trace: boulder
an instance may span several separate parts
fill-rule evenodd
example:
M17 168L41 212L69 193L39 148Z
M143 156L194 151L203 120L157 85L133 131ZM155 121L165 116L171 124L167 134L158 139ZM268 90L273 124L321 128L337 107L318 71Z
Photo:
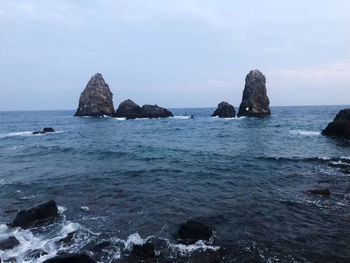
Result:
M96 263L96 261L90 258L88 255L84 254L63 254L65 255L60 255L46 260L42 263Z
M268 116L271 114L269 106L270 103L267 95L266 84L266 79L264 75L258 70L252 70L246 77L245 83L245 87L243 93L242 101L239 108L238 117L244 116L253 117L263 117Z
M160 118L173 117L173 115L171 112L164 108L160 107L156 105L143 105L141 109L141 114L142 118Z
M331 123L329 123L327 127L322 131L322 135L331 136L343 137L344 138L350 139L350 109L344 109L340 111L339 112Z
M21 210L17 215L12 224L13 227L18 227L27 228L49 221L58 216L58 211L55 200L51 200L38 206L27 210Z
M207 241L212 237L212 229L204 224L198 221L192 220L190 220L185 223L181 224L180 228L179 228L177 237L180 242L187 244L191 244L195 243L200 240Z
M318 195L322 195L324 197L330 197L331 194L329 189L315 189L311 190L306 191L311 194Z
M134 244L133 246L132 253L137 257L145 260L153 258L155 258L155 254L154 247L152 243L149 242L141 245L138 245Z
M212 117L219 116L217 117L224 118L234 118L235 116L235 111L234 107L230 104L226 102L220 102L222 103L218 104L218 107L212 115Z
M113 96L112 92L109 88L108 84L106 84L101 74L97 73L91 77L84 90L80 95L79 104L78 108L74 116L90 116L97 117L106 115L110 116L114 115Z
M11 249L15 247L21 243L13 236L11 236L5 239L0 241L0 250L4 250Z
M41 131L34 131L33 134L42 134L54 132L56 131L52 128L50 127L46 127Z
M132 101L133 100L128 99L128 100L123 101L119 106L115 114L115 117L122 118L130 119L141 118L142 116L141 107Z

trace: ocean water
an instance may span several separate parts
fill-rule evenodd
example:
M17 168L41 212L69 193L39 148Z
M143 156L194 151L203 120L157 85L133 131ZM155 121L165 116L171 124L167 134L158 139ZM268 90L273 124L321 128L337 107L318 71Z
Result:
M58 253L84 251L99 262L131 262L131 245L152 241L155 246L159 262L190 262L199 255L216 255L223 262L350 262L350 175L338 169L327 166L332 162L350 163L350 140L323 137L320 132L344 106L317 106L311 107L271 107L272 117L222 119L209 117L215 109L172 109L175 118L128 120L109 118L89 118L73 117L74 111L0 112L0 240L12 234L20 241L20 245L11 250L0 251L0 258L4 260L15 257L18 262L42 262ZM51 199L57 200L61 216L52 224L25 230L9 228L6 224L12 221L16 213L5 213L6 210L27 208ZM175 238L179 225L190 219L200 219L214 229L214 238L208 243L200 241L193 245L180 245ZM331 190L331 198L307 194L306 189L327 188ZM29 250L43 248L49 254L36 259L26 257ZM30 131L39 130L45 127L52 127L58 132L42 135L32 135ZM58 242L72 232L76 233L67 244ZM108 240L104 249L97 250L95 245Z

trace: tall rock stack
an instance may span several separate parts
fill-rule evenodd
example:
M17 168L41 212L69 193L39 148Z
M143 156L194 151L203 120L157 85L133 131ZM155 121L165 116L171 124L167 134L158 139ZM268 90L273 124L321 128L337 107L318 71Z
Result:
M114 115L113 95L109 88L108 84L106 84L101 74L97 73L93 75L87 84L86 87L80 96L78 108L74 116L90 116L97 117L106 115L110 116Z
M270 103L267 95L266 84L266 79L264 75L258 70L252 70L246 77L245 84L245 88L244 88L242 101L239 108L238 117L244 116L253 117L263 117L268 116L271 114L269 106Z

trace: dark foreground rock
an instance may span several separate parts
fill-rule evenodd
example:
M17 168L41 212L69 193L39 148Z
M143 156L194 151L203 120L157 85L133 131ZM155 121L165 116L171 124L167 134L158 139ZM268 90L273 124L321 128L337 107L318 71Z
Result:
M79 104L78 108L74 116L88 116L97 117L106 115L109 116L115 115L114 114L113 95L109 87L105 82L101 74L97 73L91 77L84 90L80 95Z
M331 123L329 123L327 127L322 131L322 135L331 136L336 136L345 138L350 139L350 109L346 109L339 111L339 112Z
M173 114L168 110L164 108L160 107L156 105L143 105L141 109L141 112L142 118L162 118L173 117Z
M65 255L60 255L53 258L48 259L43 262L44 263L96 263L96 261L90 258L88 255L84 254L63 254Z
M239 108L238 117L244 116L253 117L262 117L267 116L271 114L269 106L270 102L267 95L266 84L266 79L264 75L258 70L252 70L246 77L245 83L245 87L243 93L242 101Z
M212 117L219 116L217 117L224 118L234 118L235 116L235 111L234 107L230 104L226 102L220 102L222 103L218 104L218 107L212 115Z
M45 128L41 131L34 131L33 134L42 134L54 132L56 131L54 129L50 127L47 127Z
M123 101L119 106L116 112L115 117L122 118L131 119L142 118L142 112L141 107L132 101L133 100L128 99L128 100Z
M132 253L137 257L145 260L150 259L156 258L155 257L155 253L153 244L148 242L142 245L133 245Z
M307 192L311 194L324 196L325 197L330 197L331 194L329 189L314 189L312 190L308 190Z
M13 227L18 227L27 228L49 221L58 216L58 210L56 205L56 201L51 200L38 206L27 210L21 210L17 215L12 224Z
M4 250L11 249L15 247L21 243L13 236L11 236L5 239L0 241L0 250Z
M212 237L212 229L204 224L198 221L192 220L190 220L180 226L177 237L180 242L187 244L192 244L200 240L207 241Z

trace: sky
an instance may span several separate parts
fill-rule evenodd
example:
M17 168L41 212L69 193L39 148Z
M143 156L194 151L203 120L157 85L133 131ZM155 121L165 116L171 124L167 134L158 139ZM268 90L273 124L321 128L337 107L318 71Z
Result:
M272 106L303 105L350 105L350 0L344 0L143 0L0 0L0 110L45 110L76 109L81 93L92 75L98 72L102 74L114 95L115 108L124 100L129 98L140 104L157 104L168 108L189 107L214 107L221 101L227 101L238 107L242 99L245 77L252 69L260 69L267 78L267 90Z

